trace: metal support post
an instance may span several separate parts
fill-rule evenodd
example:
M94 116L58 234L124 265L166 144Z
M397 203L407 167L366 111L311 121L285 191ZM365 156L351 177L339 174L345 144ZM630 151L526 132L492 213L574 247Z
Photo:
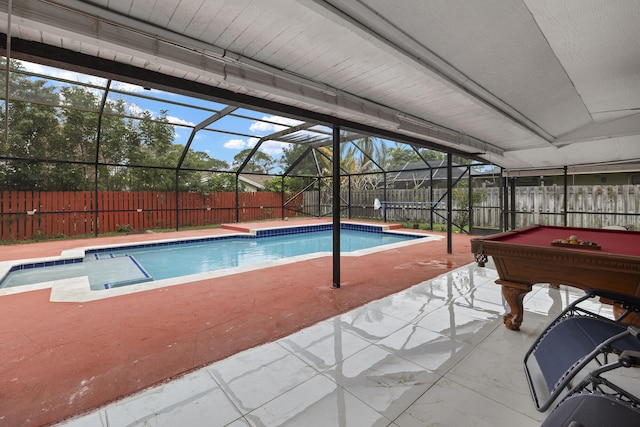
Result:
M447 253L450 254L452 253L452 201L453 203L452 194L452 187L453 183L452 170L452 153L447 153Z
M333 130L333 160L332 167L333 189L333 274L333 288L340 288L340 130L339 126L334 125Z

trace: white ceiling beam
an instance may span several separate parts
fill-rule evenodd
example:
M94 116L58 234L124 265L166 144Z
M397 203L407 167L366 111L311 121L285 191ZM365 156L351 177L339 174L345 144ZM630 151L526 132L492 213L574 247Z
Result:
M563 135L559 137L554 141L554 145L564 145L582 141L586 141L626 136L635 135L640 134L640 113L609 121L600 123L593 123Z

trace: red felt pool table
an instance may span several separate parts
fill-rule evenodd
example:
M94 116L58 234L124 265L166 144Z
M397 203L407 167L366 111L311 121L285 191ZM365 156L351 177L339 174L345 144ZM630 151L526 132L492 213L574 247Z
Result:
M548 226L537 225L508 232L471 239L472 250L480 266L490 255L493 259L500 277L495 283L502 285L502 291L511 311L504 316L505 327L519 331L523 318L523 298L535 283L549 283L553 285L567 285L583 289L596 288L607 289L640 297L640 232L619 230ZM551 244L555 239L567 239L574 234L580 240L597 244L592 246L557 243Z

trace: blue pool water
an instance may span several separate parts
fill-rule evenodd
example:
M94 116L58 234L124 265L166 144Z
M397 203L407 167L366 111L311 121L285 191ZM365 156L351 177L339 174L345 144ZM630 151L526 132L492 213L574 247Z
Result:
M110 248L88 251L83 259L71 260L62 265L32 265L16 267L0 282L0 288L10 287L88 275L91 288L96 290L121 286L153 280L158 280L260 263L300 255L332 251L332 235L331 226L314 226L309 227L259 231L257 236L221 236L204 239L156 244L145 244L132 247ZM355 226L359 229L341 229L341 252L348 252L415 239L421 237L416 235L381 232L379 227ZM283 232L289 234L275 235Z

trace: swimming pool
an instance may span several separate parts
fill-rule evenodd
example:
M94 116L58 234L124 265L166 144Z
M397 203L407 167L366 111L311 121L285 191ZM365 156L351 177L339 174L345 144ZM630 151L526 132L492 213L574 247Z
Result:
M258 230L253 234L237 234L195 239L166 241L84 250L84 256L57 260L27 263L13 266L0 282L0 289L36 284L42 282L68 279L78 277L87 277L91 290L103 290L147 282L174 278L298 257L302 255L332 252L332 228L331 224ZM429 237L424 235L384 231L380 226L353 224L341 224L341 253L353 253L373 248L381 248L394 244Z

